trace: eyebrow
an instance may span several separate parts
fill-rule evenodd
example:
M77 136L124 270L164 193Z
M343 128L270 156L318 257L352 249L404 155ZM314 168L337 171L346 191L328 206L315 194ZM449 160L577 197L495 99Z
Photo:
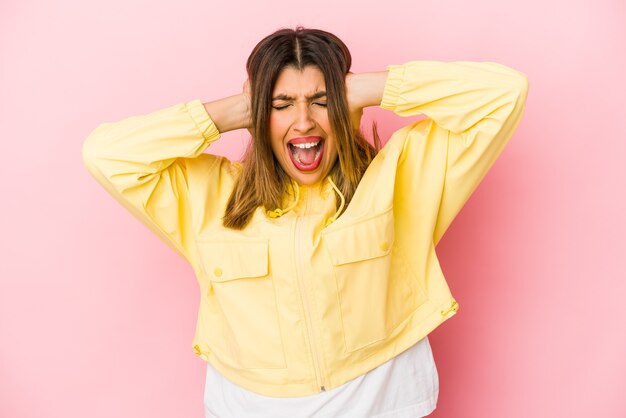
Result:
M322 90L310 96L307 96L307 99L312 100L327 96L326 95L326 91ZM285 94L280 94L271 99L273 100L271 101L280 100L294 100L294 98Z

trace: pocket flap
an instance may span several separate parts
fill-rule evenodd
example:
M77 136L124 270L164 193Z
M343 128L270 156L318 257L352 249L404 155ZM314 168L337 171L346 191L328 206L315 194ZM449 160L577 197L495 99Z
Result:
M393 210L388 210L387 212L375 216L343 227L337 230L327 231L324 234L325 239L333 265L339 265L384 256L390 253L394 242L394 225Z
M238 279L245 278L263 277L268 275L268 240L206 241L202 241L198 241L204 265L210 280L214 282L221 282Z

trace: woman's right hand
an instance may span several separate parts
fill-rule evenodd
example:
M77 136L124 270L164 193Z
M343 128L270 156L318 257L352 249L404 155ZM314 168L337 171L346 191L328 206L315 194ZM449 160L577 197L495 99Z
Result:
M247 121L246 128L250 134L254 137L251 116L251 104L250 83L247 78L243 85L243 89L242 96L244 99L246 112L245 110L245 118Z
M240 129L247 129L253 136L251 116L251 109L250 90L248 80L244 84L242 93L236 94L220 99L205 103L204 106L207 112L215 124L220 133Z

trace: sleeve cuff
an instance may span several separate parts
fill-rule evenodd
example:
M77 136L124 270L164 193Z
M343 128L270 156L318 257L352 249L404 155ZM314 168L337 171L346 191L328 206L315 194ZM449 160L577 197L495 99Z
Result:
M403 81L405 69L403 65L387 65L388 74L380 106L381 108L389 110L394 110L398 102L400 91L402 81Z
M197 99L186 103L187 110L196 125L202 134L209 144L217 140L221 135L212 119L206 110L201 100Z

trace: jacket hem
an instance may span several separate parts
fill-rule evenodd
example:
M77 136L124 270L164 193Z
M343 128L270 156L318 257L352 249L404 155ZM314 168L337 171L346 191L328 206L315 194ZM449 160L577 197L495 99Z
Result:
M352 367L346 365L352 362L344 361L345 366L328 376L328 383L325 390L331 390L376 368L409 348L426 336L441 324L456 314L458 303L452 298L438 304L427 303L431 308L431 312L424 317L421 309L416 310L408 320L407 329L395 337L390 337L382 342L377 352L368 358L354 363ZM209 363L228 380L246 389L261 395L275 397L297 397L313 395L319 393L319 388L314 378L303 383L285 382L284 379L275 383L261 382L244 377L238 371L223 364L219 360L210 350L201 350L197 344L194 347L194 353ZM455 309L450 309L451 305Z
M330 382L327 389L332 389L341 385L346 382L366 373L391 359L409 348L425 337L441 324L456 314L457 308L453 309L449 309L450 305L458 307L458 303L452 298L442 303L437 304L427 303L433 308L431 312L425 316L420 315L420 308L416 311L408 318L406 328L395 337L390 337L382 342L376 353L365 359L361 360L352 367L348 366L342 368L330 376Z

